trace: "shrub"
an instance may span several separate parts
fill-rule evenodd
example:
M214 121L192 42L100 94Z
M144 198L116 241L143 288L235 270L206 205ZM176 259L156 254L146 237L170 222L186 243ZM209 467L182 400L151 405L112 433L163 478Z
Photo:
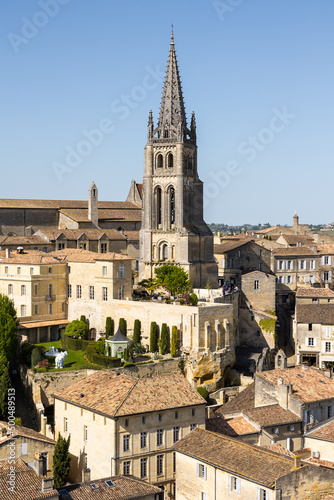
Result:
M171 348L171 355L174 357L176 354L178 350L178 342L179 344L178 337L178 331L177 326L173 326L172 329Z
M123 359L126 361L133 361L133 354L134 350L133 347L133 343L129 343L127 348L124 349L123 354Z
M89 331L89 329L88 324L80 320L73 320L72 322L67 325L65 331L65 335L67 335L74 338L79 338L86 340L88 339Z
M114 321L111 317L107 317L106 320L106 338L112 337L114 334Z
M124 368L127 367L131 366L135 366L135 363L131 362L125 362L123 366Z
M166 354L167 351L169 346L169 331L168 327L166 323L163 323L161 329L161 335L159 345L160 343L160 352L162 355Z
M105 355L105 340L104 338L100 338L97 342L94 343L94 346L97 353L100 354Z
M61 334L61 344L63 349L66 350L78 350L85 351L88 346L93 344L94 342L86 340L73 338L69 337L63 332Z
M203 387L199 387L198 386L197 391L207 402L209 399L209 392Z
M21 354L23 363L25 363L29 368L31 365L31 357L32 351L34 348L34 346L33 345L26 342L21 345Z
M81 321L87 324L88 324L87 320L85 315L81 315L80 320Z
M136 343L138 344L134 344L134 354L136 354L137 355L146 353L146 349L144 345L140 343Z
M136 319L134 322L133 340L134 344L140 344L141 342L141 324L140 320Z
M37 366L39 368L46 368L46 370L48 369L50 364L48 360L46 359L42 359L44 360L38 361Z
M191 293L190 297L190 301L191 305L196 306L198 303L198 297L195 293Z
M38 363L40 361L43 359L42 349L39 347L34 347L31 354L31 367L35 367Z
M121 359L119 358L113 358L99 354L95 351L95 349L94 345L91 345L86 348L86 356L88 360L92 363L100 365L105 367L112 368L121 366Z
M154 320L152 323L151 321L150 332L150 352L156 352L158 349L158 327L156 322Z
M122 334L126 336L127 336L127 323L125 319L124 318L120 318L119 323L119 327L121 331Z

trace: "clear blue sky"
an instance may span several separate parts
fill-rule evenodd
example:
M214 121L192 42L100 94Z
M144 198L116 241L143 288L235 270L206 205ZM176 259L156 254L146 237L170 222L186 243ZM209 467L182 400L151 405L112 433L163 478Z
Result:
M182 0L156 1L38 0L6 0L1 3L0 29L1 83L0 157L1 167L0 198L86 199L92 180L97 184L100 200L125 200L132 178L141 183L143 172L143 152L146 141L148 112L151 108L156 124L168 54L172 22L188 120L194 109L197 121L199 172L205 187L205 218L207 222L291 224L294 209L298 210L301 223L333 222L334 64L334 0ZM67 153L78 148L81 155L74 158ZM90 134L98 126L103 132ZM87 143L86 133L95 144Z

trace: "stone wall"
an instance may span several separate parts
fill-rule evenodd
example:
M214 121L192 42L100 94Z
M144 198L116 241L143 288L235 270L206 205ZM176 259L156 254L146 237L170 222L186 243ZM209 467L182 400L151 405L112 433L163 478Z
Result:
M264 311L275 311L275 305L276 279L274 275L265 273L260 271L254 271L241 276L241 286L243 297L249 304L253 308Z
M283 500L319 500L329 493L333 494L334 470L326 469L319 467L308 465L306 465L276 480L276 489L280 489L282 493L280 498Z

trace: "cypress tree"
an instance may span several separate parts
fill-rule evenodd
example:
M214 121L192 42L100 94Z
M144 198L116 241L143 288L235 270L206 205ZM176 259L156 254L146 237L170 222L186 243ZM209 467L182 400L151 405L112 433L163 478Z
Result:
M169 332L168 327L166 323L163 323L161 328L160 347L160 353L163 355L167 352L169 343Z
M119 327L123 335L127 336L127 323L125 319L124 318L120 318L119 323Z
M107 317L106 320L106 338L108 338L114 335L114 321L111 317Z
M171 355L174 357L176 354L178 350L178 331L177 326L173 326L172 329L171 348Z
M140 320L136 319L134 322L134 326L133 341L134 344L140 344L141 342L141 324Z
M54 487L58 488L66 484L70 468L70 456L69 451L70 439L70 435L67 440L59 434L57 442L54 449L53 464L53 469Z
M152 323L151 321L150 332L150 352L156 352L158 349L158 329L157 324L154 320Z
M11 389L11 381L8 368L5 368L0 380L0 419L4 421L8 421L8 391L10 387Z

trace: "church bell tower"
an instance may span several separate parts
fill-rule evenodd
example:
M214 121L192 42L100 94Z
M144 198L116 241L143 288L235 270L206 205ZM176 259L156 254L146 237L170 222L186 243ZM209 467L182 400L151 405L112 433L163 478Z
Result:
M174 37L172 32L169 54L158 123L155 129L152 111L149 112L148 131L148 140L145 148L143 190L142 224L140 234L140 262L139 266L140 279L154 277L154 267L160 263L175 263L181 265L189 272L192 288L202 288L209 284L215 289L218 285L218 272L213 253L213 235L203 219L203 182L198 178L197 163L197 146L195 113L191 115L190 127L188 128L174 41Z

